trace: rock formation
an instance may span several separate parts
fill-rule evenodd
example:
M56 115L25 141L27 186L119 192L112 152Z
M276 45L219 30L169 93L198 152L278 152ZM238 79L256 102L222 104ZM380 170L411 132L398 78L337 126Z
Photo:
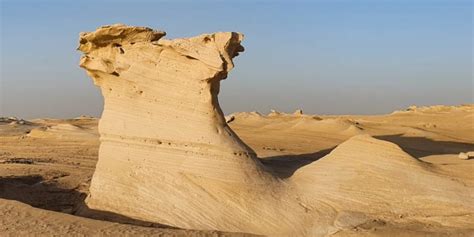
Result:
M472 212L472 192L462 191L463 185L430 171L430 167L411 157L395 145L363 135L352 138L322 159L298 170L292 178L280 179L262 164L250 147L244 144L228 126L218 103L219 84L234 66L232 60L243 48L240 43L244 36L240 33L226 32L207 34L185 39L168 40L163 38L166 33L148 28L114 25L98 28L95 32L81 33L79 49L84 53L80 63L101 90L104 98L104 110L99 125L101 143L98 161L86 203L90 208L116 213L137 219L184 228L247 232L258 234L290 236L317 236L329 234L364 223L378 217L390 218L394 215L403 214L416 207L417 213L427 212L431 215L452 215L467 211ZM447 190L430 187L434 179L437 184L446 184ZM370 216L359 214L363 207ZM404 192L398 193L398 187L404 187ZM271 116L280 116L275 110ZM309 117L314 124L319 121ZM396 181L400 175L403 181ZM447 208L439 209L440 204Z
M474 151L469 151L471 152L460 152L458 156L461 159L466 160L474 158Z
M288 205L282 197L290 195L286 185L275 178L263 167L252 150L241 141L227 125L218 103L219 83L233 67L232 59L244 50L240 43L243 37L241 33L227 32L201 35L193 38L170 40L162 38L166 33L142 27L129 27L124 25L103 26L94 32L81 34L79 50L85 53L80 64L100 87L105 101L104 110L99 125L101 140L99 159L91 185L87 205L92 208L115 212L136 218L180 227L201 229L252 230L258 233L266 233L261 229L272 229L281 233L283 228L300 225L296 219L287 214L289 209L299 208L296 203Z
M303 113L302 109L298 109L292 114L297 115L303 115Z

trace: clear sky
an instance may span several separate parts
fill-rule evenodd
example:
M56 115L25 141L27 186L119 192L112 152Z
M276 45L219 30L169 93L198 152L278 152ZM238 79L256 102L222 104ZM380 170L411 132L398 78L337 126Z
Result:
M83 114L100 116L103 101L99 91L78 65L80 54L76 49L79 31L92 31L98 26L116 23L150 27L167 31L167 38L186 37L218 31L237 31L245 34L245 52L235 59L236 66L221 86L220 102L225 113L240 111L254 111L267 112L272 108L287 112L302 108L306 113L329 114L372 114L385 113L412 105L452 104L473 103L473 38L472 1L446 0L417 1L413 0L277 1L109 1L1 0L1 59L0 116L16 116L25 118L48 117L75 117Z

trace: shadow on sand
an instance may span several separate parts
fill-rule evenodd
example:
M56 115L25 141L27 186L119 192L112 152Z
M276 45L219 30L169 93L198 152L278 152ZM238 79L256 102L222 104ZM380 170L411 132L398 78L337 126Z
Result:
M335 147L323 150L311 153L295 155L285 155L262 158L260 160L264 165L274 171L274 174L281 178L288 178L292 176L296 170L318 160L331 152Z
M169 228L178 229L178 228L156 223L138 220L118 214L110 212L90 209L85 205L86 194L73 189L67 189L59 187L57 183L53 180L44 180L41 175L28 175L26 176L16 176L0 177L0 198L18 201L30 205L34 207L52 211L60 212L88 218L113 222L124 224L129 224L147 227Z
M457 142L447 141L438 141L423 137L407 137L400 134L395 135L375 136L375 138L391 142L396 144L402 148L405 152L416 158L419 158L432 155L453 154L458 154L461 152L474 151L474 144L470 143Z

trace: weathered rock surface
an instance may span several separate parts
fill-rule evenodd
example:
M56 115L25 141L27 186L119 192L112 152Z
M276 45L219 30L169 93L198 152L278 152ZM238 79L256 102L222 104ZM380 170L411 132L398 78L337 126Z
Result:
M187 39L168 40L159 38L165 34L145 28L115 25L102 27L93 33L82 33L79 48L85 53L80 64L101 88L105 102L104 110L99 125L101 144L98 163L93 178L87 203L89 207L115 212L137 218L185 228L206 229L223 229L234 231L245 229L258 233L282 232L302 224L289 214L289 210L299 207L286 201L290 193L287 186L272 176L258 161L254 152L238 138L236 134L228 127L218 103L219 83L233 67L232 58L244 49L240 44L242 34L231 32L207 34Z
M282 179L264 166L256 156L254 151L241 141L227 124L218 103L219 83L233 67L232 59L244 48L240 45L243 35L232 32L206 34L186 39L163 40L165 33L147 28L115 25L102 27L91 33L82 33L79 49L85 53L80 64L102 90L105 104L99 127L101 142L98 161L86 202L90 208L113 212L133 218L184 228L248 232L258 234L290 236L322 236L369 223L384 223L378 219L393 220L409 213L411 218L427 217L429 221L442 223L450 227L468 226L473 210L473 188L466 189L460 181L456 181L437 173L430 167L407 154L394 144L377 140L367 135L356 136L341 145L324 158L297 170L292 177ZM300 114L289 116L274 111L267 117L252 113L254 120L272 120L292 124L291 129L327 127L352 136L363 132L354 121L334 119L323 120ZM239 121L237 114L232 124ZM434 182L443 186L432 186Z

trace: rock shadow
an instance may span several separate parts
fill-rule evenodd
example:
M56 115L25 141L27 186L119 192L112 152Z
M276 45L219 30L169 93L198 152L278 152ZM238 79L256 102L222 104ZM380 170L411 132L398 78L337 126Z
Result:
M77 203L83 198L81 193L71 190L60 188L55 180L45 180L43 176L39 175L28 175L24 176L12 176L0 177L0 198L19 201L38 208L67 213L73 213L74 205Z
M374 136L375 138L391 142L396 144L402 148L405 152L416 158L419 158L432 155L453 154L458 154L461 152L474 151L474 144L470 143L457 142L449 141L438 141L434 140L424 137L407 137L402 134L394 134L396 135Z
M335 147L330 148L322 150L311 153L292 155L285 155L262 158L260 160L265 166L269 168L273 171L275 175L283 179L291 177L298 169L307 165L320 159L331 152Z
M12 176L0 177L0 198L4 199L15 200L41 209L69 214L97 220L103 220L123 224L129 224L147 227L169 228L178 229L178 228L151 222L143 221L111 212L89 209L85 203L86 194L75 189L68 189L60 187L58 183L53 180L45 180L43 176L39 175L28 175L24 176Z

